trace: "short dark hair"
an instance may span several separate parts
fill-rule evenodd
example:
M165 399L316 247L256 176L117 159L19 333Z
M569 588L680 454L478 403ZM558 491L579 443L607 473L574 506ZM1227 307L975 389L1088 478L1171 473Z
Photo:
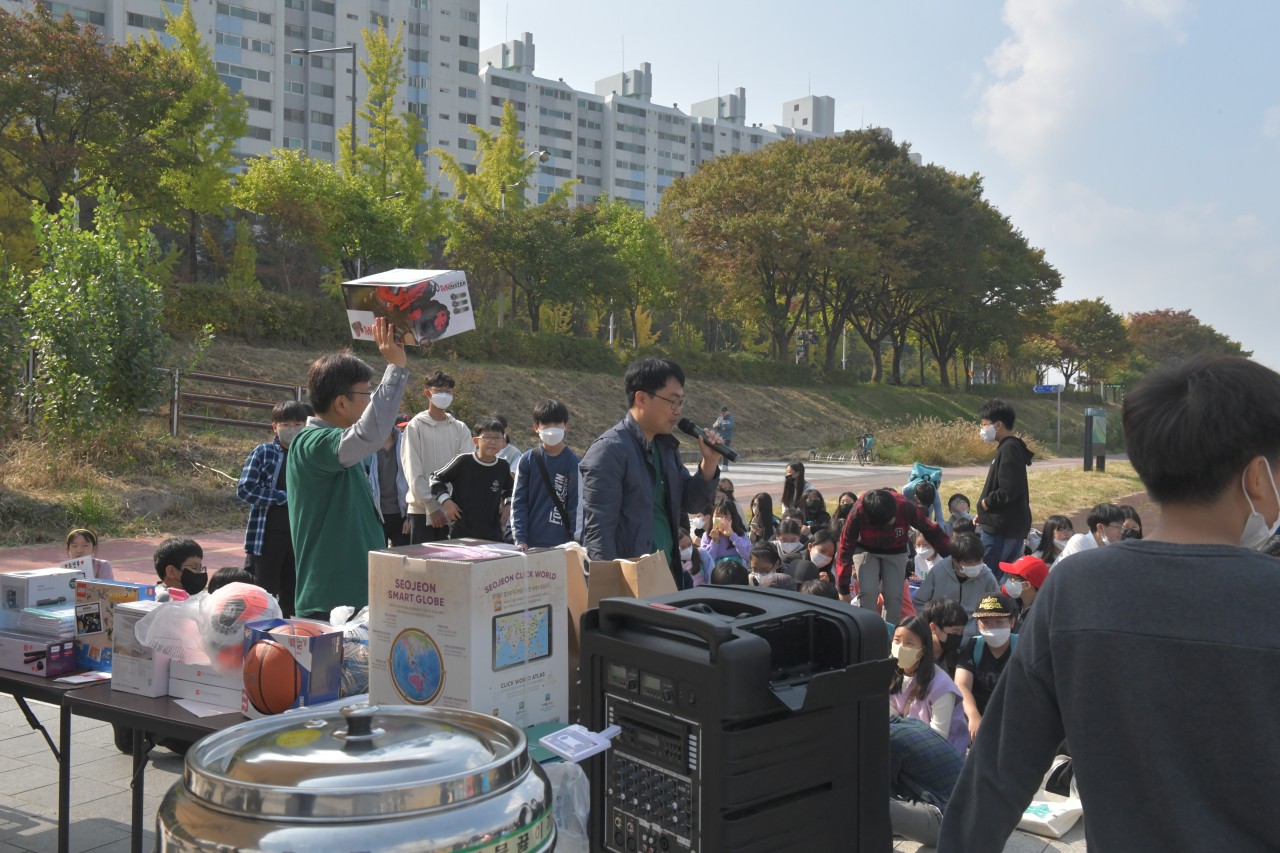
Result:
M820 527L812 532L807 544L810 547L836 541L836 537L833 531L827 527Z
M749 573L746 567L739 561L729 558L723 558L716 563L710 574L710 583L714 585L749 585Z
M915 483L913 495L916 502L922 506L927 507L932 507L937 496L936 487L930 482L922 480Z
M66 547L69 548L74 537L79 536L83 537L95 549L98 545L98 537L93 531L87 528L75 528L66 534L65 543Z
M154 567L158 577L163 581L165 574L165 570L169 565L179 569L182 563L192 556L203 559L203 551L200 545L192 539L186 538L170 538L163 541L153 554Z
M1159 503L1209 504L1219 498L1228 487L1236 484L1248 461L1261 455L1274 465L1280 456L1280 374L1251 360L1237 357L1205 356L1154 371L1125 394L1122 417L1129 458L1151 497Z
M819 579L807 581L801 584L798 591L802 593L839 600L839 594L835 586L829 581Z
M792 534L803 537L805 528L801 521L794 518L784 517L778 524L775 529L774 537L786 534Z
M984 546L978 535L971 532L957 534L953 537L951 547L951 555L953 563L957 561L970 564L982 560L984 556Z
M876 489L867 492L861 499L862 515L870 525L876 528L883 528L892 523L897 513L897 502L894 493L886 489Z
M276 403L271 412L271 422L274 424L288 422L306 421L307 418L315 414L312 405L304 401L290 400Z
M1016 417L1014 410L1010 404L1003 400L996 398L985 401L980 408L978 414L980 420L987 420L992 423L999 422L1003 423L1006 429L1013 430Z
M1117 505L1110 503L1101 503L1096 505L1089 511L1086 521L1090 532L1094 531L1099 524L1106 525L1121 524L1124 520L1124 513Z
M452 389L456 387L456 381L452 376L439 369L436 369L425 376L423 381L425 390L434 387L447 387Z
M357 383L371 381L375 372L361 359L344 349L340 351L323 355L312 362L308 374L308 384L310 401L318 414L328 413L337 397L348 394Z
M648 357L631 363L627 368L624 377L624 388L628 408L634 405L636 392L652 394L663 388L673 376L683 386L685 382L685 373L673 360L661 357Z
M753 544L750 554L751 557L766 561L771 565L776 566L781 562L781 558L775 547L770 543L766 541L761 541Z
M252 573L239 566L226 566L219 569L209 577L206 587L207 592L212 593L223 587L233 583L244 583L260 586Z
M972 508L972 503L968 497L968 496L962 493L955 493L948 498L947 507L949 512L953 503L958 499L963 501Z
M953 535L963 533L972 533L976 532L976 524L972 519L966 518L961 518L952 523L952 531Z
M472 427L472 435L477 437L486 432L495 432L500 434L504 434L504 428L501 420L496 417L491 416L477 421Z
M497 421L501 426L504 432L508 429L509 423L506 417L499 413L495 413L491 415L492 419Z
M934 598L924 606L921 614L928 623L944 628L951 627L963 627L968 623L970 616L955 598Z
M569 413L567 407L560 401L553 399L548 399L541 402L534 407L532 414L534 424L542 424L569 423Z

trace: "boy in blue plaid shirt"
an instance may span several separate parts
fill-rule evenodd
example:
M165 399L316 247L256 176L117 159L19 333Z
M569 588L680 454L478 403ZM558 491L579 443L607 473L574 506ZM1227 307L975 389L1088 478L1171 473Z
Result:
M257 446L248 457L237 485L237 496L251 507L246 530L245 548L246 554L245 568L254 574L259 585L277 597L285 617L293 616L296 572L288 513L285 474L288 445L301 430L314 411L308 403L297 401L277 403L272 412L273 440Z

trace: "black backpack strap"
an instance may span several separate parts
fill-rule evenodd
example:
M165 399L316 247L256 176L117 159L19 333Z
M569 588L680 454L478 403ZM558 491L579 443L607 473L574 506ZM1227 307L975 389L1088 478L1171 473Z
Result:
M561 518L561 522L571 540L574 536L574 532L568 517L566 508L560 497L554 488L544 459L543 448L539 447L534 450L533 455L537 461L539 470L544 484L551 495Z

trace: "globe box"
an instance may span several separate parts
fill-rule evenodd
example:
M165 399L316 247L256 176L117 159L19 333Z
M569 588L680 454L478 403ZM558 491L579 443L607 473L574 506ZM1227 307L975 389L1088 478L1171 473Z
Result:
M534 549L524 554L505 546L473 540L455 540L372 552L369 558L370 603L369 624L370 696L373 703L435 705L492 714L520 727L568 720L568 671L566 558L559 549Z

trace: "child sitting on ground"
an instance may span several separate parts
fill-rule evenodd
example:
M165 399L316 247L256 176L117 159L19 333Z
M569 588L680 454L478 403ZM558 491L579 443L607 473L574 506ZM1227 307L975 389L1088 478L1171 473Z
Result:
M205 590L208 582L207 568L203 564L203 550L199 544L188 538L170 538L161 543L153 555L153 561L159 582L157 586L157 601L182 600Z
M905 619L894 631L890 655L897 660L898 669L890 686L890 713L905 717L912 717L926 722L941 735L962 755L968 747L970 737L959 690L952 679L935 664L932 639L928 625L922 617L912 616Z
M97 556L98 538L94 532L86 528L78 528L69 532L66 537L66 552L69 559L75 559L85 557L90 557L92 570L90 577L104 580L114 580L114 575L110 562Z

